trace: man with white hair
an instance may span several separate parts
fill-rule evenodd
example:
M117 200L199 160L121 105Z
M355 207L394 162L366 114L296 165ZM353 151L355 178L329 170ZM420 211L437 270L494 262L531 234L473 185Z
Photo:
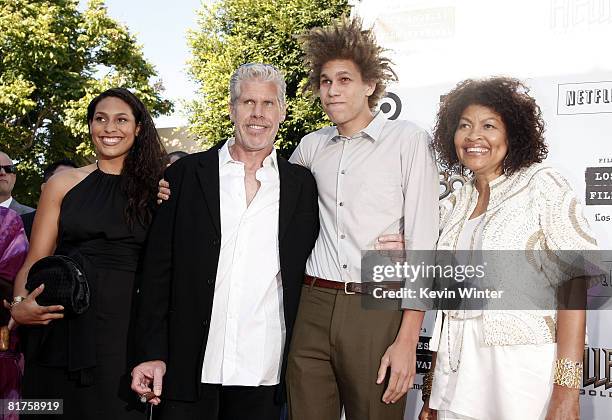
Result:
M16 179L16 169L11 158L4 152L0 151L0 207L10 208L21 215L34 211L33 208L23 205L18 202L12 196L12 191L15 185Z
M139 309L135 318L137 366L132 371L132 389L155 405L163 400L159 419L237 419L266 420L279 418L289 344L296 315L306 261L314 245L319 228L316 184L310 171L299 165L291 164L275 153L274 142L279 126L285 117L285 84L282 74L274 66L263 64L244 64L236 70L230 80L230 117L234 125L234 136L220 147L184 157L167 169L165 177L172 185L172 196L162 204L150 229L139 296Z

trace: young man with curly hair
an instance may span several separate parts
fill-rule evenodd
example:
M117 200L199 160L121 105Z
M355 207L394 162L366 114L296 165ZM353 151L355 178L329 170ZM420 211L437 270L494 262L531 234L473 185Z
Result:
M306 266L306 273L288 361L287 385L290 416L292 420L339 419L343 406L348 420L403 419L407 391L412 387L416 366L416 349L425 308L405 308L401 311L365 309L362 305L363 294L370 292L361 281L361 251L376 249L434 250L438 232L438 172L429 148L429 135L409 121L389 120L381 113L373 111L385 91L386 83L396 79L389 60L382 56L384 50L378 45L371 30L363 29L360 19L343 19L331 26L313 29L302 37L306 65L310 70L309 87L320 99L324 111L335 125L321 129L304 137L289 161L308 167L314 175L318 185L321 231Z

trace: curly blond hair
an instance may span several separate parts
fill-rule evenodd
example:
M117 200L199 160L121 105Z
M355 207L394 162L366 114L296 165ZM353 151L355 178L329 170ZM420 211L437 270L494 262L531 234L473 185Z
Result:
M344 59L353 61L359 69L363 81L376 83L375 90L368 99L369 108L374 108L385 93L386 86L388 82L397 80L397 76L391 66L393 62L382 55L386 50L377 44L372 29L363 29L363 21L359 18L350 18L344 17L328 27L315 27L299 37L304 54L304 63L309 69L308 86L315 95L319 94L320 75L322 67L331 60Z

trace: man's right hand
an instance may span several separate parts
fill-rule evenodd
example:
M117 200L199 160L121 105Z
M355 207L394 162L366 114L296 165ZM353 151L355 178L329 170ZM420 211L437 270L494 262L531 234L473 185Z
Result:
M151 391L157 396L149 401L152 405L157 405L161 402L160 397L162 393L162 387L163 377L166 371L166 363L160 360L154 360L152 361L144 362L136 366L132 371L132 378L131 389L140 396Z
M162 200L166 201L169 199L171 192L169 183L164 179L161 179L158 184L157 205L161 204Z

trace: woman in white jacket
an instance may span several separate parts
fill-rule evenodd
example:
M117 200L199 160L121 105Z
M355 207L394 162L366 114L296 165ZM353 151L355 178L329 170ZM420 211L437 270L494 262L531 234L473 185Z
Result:
M595 250L596 243L582 214L582 208L566 180L555 170L541 163L547 155L541 111L522 83L514 79L498 77L482 80L467 80L460 83L445 97L440 107L432 144L444 168L472 175L471 180L441 203L441 220L438 250L491 250L524 251L525 261L518 268L529 268L544 279L554 283L564 256L563 250ZM449 311L439 312L430 347L436 351L431 371L425 377L424 406L419 419L471 419L484 420L579 419L579 392L585 336L585 313L584 309L558 310L548 308L540 311ZM517 296L525 289L514 286ZM511 269L505 277L513 278Z

